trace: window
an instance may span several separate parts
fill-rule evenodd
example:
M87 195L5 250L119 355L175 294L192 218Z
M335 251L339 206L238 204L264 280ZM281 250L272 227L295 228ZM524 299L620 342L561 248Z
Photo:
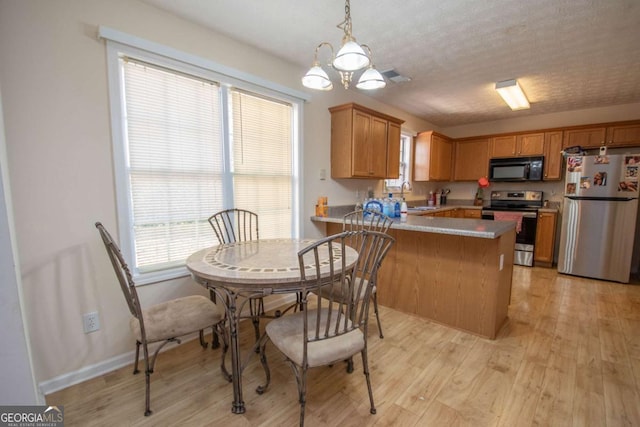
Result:
M401 187L404 182L410 182L410 164L411 160L410 156L411 146L411 141L412 137L403 133L401 136L400 151L400 156L399 177L396 179L385 179L386 192L401 192Z
M111 53L110 85L117 86L112 89L112 106L116 184L121 247L137 282L143 284L185 275L184 262L188 256L198 250L217 243L207 218L219 210L235 207L251 210L259 214L260 238L298 237L299 211L296 207L298 186L297 155L297 121L301 103L252 87L248 89L230 83L214 73L143 53L136 55L136 51L116 45Z

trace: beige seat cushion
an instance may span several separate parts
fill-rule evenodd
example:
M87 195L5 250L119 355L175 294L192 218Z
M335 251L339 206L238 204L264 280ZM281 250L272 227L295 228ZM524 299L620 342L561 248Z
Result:
M340 282L334 282L333 284L324 286L321 288L320 295L328 299L331 294L334 301L343 300L342 291L342 286ZM368 284L368 280L365 279L362 286L360 291L359 300L363 300ZM358 278L356 285L354 289L354 294L357 290L357 287L360 286L360 281ZM376 286L374 285L372 289L372 294L376 292Z
M162 341L169 338L178 337L210 327L222 319L220 312L214 303L204 296L197 295L179 298L155 305L143 310L143 316L147 342ZM136 340L141 341L141 334L138 320L132 316L130 326Z
M344 360L361 351L365 344L363 334L358 328L345 334L314 342L308 344L307 352L309 367L323 366ZM303 345L304 311L272 320L266 327L266 332L273 343L291 360L298 365L302 366L303 356ZM309 310L309 331L315 331L316 317L317 310ZM321 316L324 327L327 317L328 309L322 309ZM332 319L334 326L336 320ZM336 318L334 310L333 317Z

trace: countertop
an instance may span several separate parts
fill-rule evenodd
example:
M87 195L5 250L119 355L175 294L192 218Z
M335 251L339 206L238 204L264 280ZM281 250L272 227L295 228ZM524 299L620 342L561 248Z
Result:
M393 218L393 223L391 229L454 235L472 237L490 239L495 239L508 232L515 229L515 221L496 221L475 219L455 218L412 215L408 215L407 220L402 222L400 218ZM331 214L327 217L320 217L314 216L310 219L315 222L336 223L342 224L343 220L342 215Z

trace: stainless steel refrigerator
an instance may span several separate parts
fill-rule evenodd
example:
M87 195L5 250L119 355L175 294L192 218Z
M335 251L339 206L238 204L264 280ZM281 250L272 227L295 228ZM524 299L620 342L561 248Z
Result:
M638 206L638 197L640 154L628 155L577 156L568 156L567 162L558 269L562 273L625 283L629 282Z

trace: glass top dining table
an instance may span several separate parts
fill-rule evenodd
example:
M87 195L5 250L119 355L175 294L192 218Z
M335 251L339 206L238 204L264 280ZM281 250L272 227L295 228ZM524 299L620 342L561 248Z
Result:
M224 306L227 314L232 365L232 377L234 397L232 413L245 413L245 406L242 395L242 372L244 367L241 362L238 335L242 309L238 310L237 297L256 298L273 294L294 293L303 290L305 285L301 281L300 267L298 252L314 242L312 239L264 239L223 244L203 249L190 256L187 260L186 266L196 281L214 292ZM327 251L322 254L319 260L321 266L321 274L329 276L332 263L334 269L338 271L342 268L342 256L348 270L357 262L358 252L346 245L342 254L342 250L335 251L331 260ZM315 272L311 265L315 260L305 260L304 268Z

